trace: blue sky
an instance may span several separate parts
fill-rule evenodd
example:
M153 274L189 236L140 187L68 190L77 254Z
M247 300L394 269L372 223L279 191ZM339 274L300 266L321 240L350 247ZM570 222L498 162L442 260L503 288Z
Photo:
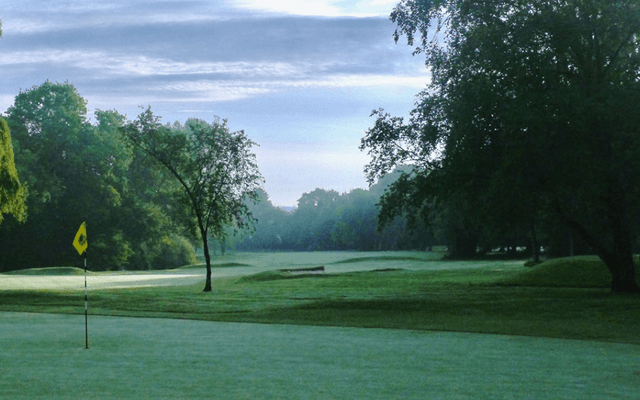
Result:
M0 0L0 18L3 24L4 38L0 40L0 111L5 111L19 92L41 84L47 80L73 83L88 102L88 109L117 110L133 120L147 105L166 122L183 121L192 116L210 121L216 116L227 119L232 130L242 130L261 147L255 148L260 169L266 180L265 187L274 205L295 205L302 194L320 188L345 192L358 187L367 188L363 168L370 158L358 149L359 142L373 122L369 112L381 107L396 115L407 116L417 93L425 87L428 77L422 57L412 57L406 42L394 43L392 36L395 27L388 17L397 1L375 0L352 1L298 0L271 2L260 1L66 0Z

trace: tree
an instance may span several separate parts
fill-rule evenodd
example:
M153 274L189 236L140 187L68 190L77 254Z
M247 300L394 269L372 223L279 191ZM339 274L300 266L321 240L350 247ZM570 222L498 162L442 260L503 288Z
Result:
M25 203L27 195L26 189L20 182L15 165L10 129L6 121L0 117L0 224L3 219L3 214L11 214L19 221L24 221L26 218L26 208Z
M366 172L372 181L400 162L414 161L418 172L404 180L411 183L392 188L403 206L422 206L426 198L470 219L464 224L495 228L508 222L520 228L528 226L534 239L541 214L554 216L582 237L607 265L612 275L612 290L618 292L638 292L632 255L640 220L640 186L635 178L640 171L640 52L640 2L624 0L505 0L490 2L475 0L451 0L433 1L405 0L398 4L390 18L398 24L394 40L405 34L410 46L420 41L413 54L424 54L433 80L422 93L408 123L378 111L375 126L368 131L360 146L375 157Z
M148 107L135 121L128 123L123 127L122 132L131 143L168 170L181 186L180 199L191 211L191 217L195 220L203 245L207 272L204 292L211 291L211 266L208 242L209 235L221 239L225 234L225 226L233 224L242 227L250 223L251 215L245 202L245 198L258 199L257 191L263 179L258 170L255 155L249 151L255 143L247 138L244 131L231 132L224 121L217 119L211 124L201 120L191 119L187 121L185 126L172 128L160 124L159 120Z
M120 132L127 119L116 111L94 110L95 126L86 119L86 102L71 83L53 83L47 82L20 93L7 111L7 122L11 129L16 168L20 171L20 181L29 195L26 201L29 217L24 223L18 223L15 218L6 220L0 231L0 271L24 268L63 265L71 265L78 260L77 253L68 244L68 237L73 235L82 221L86 221L92 227L91 268L99 270L167 268L171 265L191 264L195 255L192 243L195 236L193 224L185 227L185 205L176 201L174 194L180 185L165 168L151 161L141 150L131 147ZM24 243L38 243L31 251L24 251Z
M251 228L239 232L239 241L236 246L244 251L269 250L269 251L284 250L292 250L292 235L290 235L292 214L278 207L274 206L266 192L262 190L258 190L258 195L261 200L257 203L248 200L247 205L255 220L254 224Z
M293 234L297 242L296 247L301 250L307 251L328 250L331 240L331 230L336 222L337 217L335 214L340 198L340 194L334 190L326 190L317 188L309 193L304 193L298 201L298 208L293 212L292 221L294 228Z
M2 238L2 242L11 249L0 256L5 263L13 263L25 268L46 265L68 265L77 259L74 249L69 247L66 238L73 235L80 223L84 220L92 227L93 237L91 254L95 257L93 267L97 269L114 269L123 267L131 254L129 238L124 236L122 230L125 221L118 220L118 214L121 209L125 183L124 176L131 156L126 147L122 145L120 135L99 127L92 126L86 119L86 102L79 94L74 86L68 83L53 83L47 82L20 93L7 112L15 143L15 160L21 171L21 177L29 191L28 205L29 219L26 224L12 227L13 231ZM36 251L24 252L14 243L37 242ZM104 123L103 115L99 112L95 115L100 123Z

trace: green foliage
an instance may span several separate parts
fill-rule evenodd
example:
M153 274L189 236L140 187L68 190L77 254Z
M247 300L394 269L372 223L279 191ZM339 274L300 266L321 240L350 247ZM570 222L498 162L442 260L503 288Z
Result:
M255 154L251 153L251 147L256 144L248 138L243 131L231 132L227 126L227 121L216 120L210 124L202 120L192 119L188 120L185 125L163 126L148 107L134 122L126 124L121 130L124 136L131 144L165 169L180 185L180 190L177 194L182 204L181 210L189 209L189 214L184 214L186 224L191 223L197 227L202 241L208 273L204 291L211 290L210 258L208 241L209 235L222 239L226 237L228 225L235 225L242 228L251 223L252 219L245 199L258 200L257 191L263 179L258 170Z
M56 265L78 265L82 262L70 244L81 222L87 220L90 245L88 251L90 268L96 270L151 269L160 253L158 245L163 237L174 233L184 235L184 226L172 218L182 214L182 206L174 201L175 186L163 170L148 162L142 153L131 149L119 132L127 119L116 111L95 110L96 125L92 125L86 118L86 102L71 83L53 83L47 82L20 93L7 111L7 120L13 134L15 164L29 193L26 203L30 218L22 225L9 220L0 232L0 271Z
M190 208L198 222L202 235L211 234L216 237L222 236L227 225L234 223L241 227L249 221L247 208L243 201L245 197L257 199L256 191L262 179L258 171L255 156L249 151L255 143L248 139L243 131L232 133L226 125L226 121L217 120L210 124L200 120L190 119L181 129L171 129L160 125L159 120L148 108L135 122L127 124L123 129L126 139L167 169L170 173L182 186L181 196L183 202Z
M153 261L152 267L157 270L164 269L173 269L187 265L195 264L197 260L193 245L185 238L175 235L163 237L160 246L159 253Z
M307 251L330 250L356 250L361 251L384 250L407 250L412 249L423 250L435 244L435 239L422 223L410 215L394 218L388 226L377 229L378 208L377 204L381 195L392 181L399 176L400 172L391 174L382 181L367 190L355 189L349 192L340 194L332 190L316 189L309 193L304 193L299 200L297 209L290 213L272 205L266 193L260 192L261 201L255 205L249 204L249 208L256 220L255 229L247 232L242 232L243 238L236 245L236 249L243 251L268 250L288 250Z
M123 236L123 232L119 231L113 231L108 234L99 233L94 235L90 241L92 258L91 263L92 269L99 270L107 270L126 269L129 259L133 253L129 241Z
M373 158L366 170L371 183L400 163L411 162L417 170L397 183L383 199L383 216L413 210L441 218L453 249L462 248L462 255L495 242L496 237L516 238L529 236L537 248L539 225L550 227L557 218L580 235L613 271L612 290L636 291L630 254L640 220L640 187L635 178L640 172L640 119L637 106L640 102L640 55L637 51L640 34L640 1L571 0L562 2L506 0L499 1L455 0L432 2L404 0L394 10L390 18L398 24L394 40L405 34L409 45L421 40L413 54L422 53L433 76L407 123L380 110L373 113L378 119L362 140L361 149L368 149Z
M27 192L25 188L20 182L16 168L10 130L8 125L4 118L0 118L0 224L3 219L3 214L11 214L19 221L24 222L27 214L25 204L27 196Z
M242 132L229 132L226 121L216 120L212 123L189 119L185 124L159 125L159 119L148 110L132 123L115 110L94 110L95 123L87 120L87 102L72 84L47 82L18 93L5 118L11 130L16 169L20 172L18 199L23 195L24 211L29 210L29 219L23 224L16 223L27 214L19 214L5 221L0 232L0 271L56 265L80 265L81 261L70 242L82 221L87 221L89 233L89 262L94 270L142 270L190 264L189 255L175 256L180 251L163 248L163 238L183 237L192 243L203 237L197 215L192 213L194 202L204 211L202 222L213 248L268 250L349 249L359 250L425 248L431 239L421 230L408 234L406 218L399 218L381 232L376 232L376 203L388 185L387 181L374 185L368 191L357 189L345 194L319 189L301 196L299 210L291 214L273 206L264 192L256 190L261 180L251 148L255 144ZM122 130L151 139L148 148L134 147L122 134ZM171 168L150 157L147 150L154 150ZM174 174L179 169L190 177L182 182ZM227 176L225 187L217 187L213 182ZM8 133L3 129L3 148L7 148ZM11 164L10 159L3 156L3 163ZM180 244L168 247L187 248Z

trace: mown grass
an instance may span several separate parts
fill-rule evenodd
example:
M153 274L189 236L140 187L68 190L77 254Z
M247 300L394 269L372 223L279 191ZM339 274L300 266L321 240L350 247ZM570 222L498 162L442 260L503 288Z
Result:
M577 256L573 257L560 258L547 261L535 267L526 270L514 277L503 280L505 284L515 284L523 286L550 287L605 288L610 287L612 276L604 263L596 256Z
M275 270L248 276L216 279L211 293L202 293L203 284L189 286L92 291L90 295L90 314L136 316L243 322L475 332L608 341L640 344L640 297L636 295L615 295L609 291L610 276L604 265L588 257L549 261L532 268L507 267L505 263L489 263L485 266L465 268L466 263L454 262L448 270L438 263L438 270L422 269L418 270L398 269L358 272L292 275ZM83 313L83 293L0 291L0 310L66 313ZM406 260L407 265L414 265L415 260Z
M335 262L335 264L344 264L360 262L375 261L425 261L424 257L399 256L370 256L368 257L356 257L338 261Z
M84 269L73 267L51 267L47 268L36 268L20 270L4 272L2 274L13 275L41 276L75 276L84 274ZM86 272L89 274L92 274L91 270Z

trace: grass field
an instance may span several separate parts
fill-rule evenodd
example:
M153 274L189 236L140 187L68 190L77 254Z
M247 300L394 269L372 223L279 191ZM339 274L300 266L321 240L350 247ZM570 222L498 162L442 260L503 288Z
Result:
M636 399L640 389L640 296L610 294L608 271L594 256L555 260L527 269L521 261L444 262L434 253L266 253L230 255L216 259L212 293L202 293L204 281L192 285L100 290L89 292L89 350L84 350L84 298L82 290L5 290L0 275L0 309L14 312L0 312L0 376L0 398L25 399L107 398L328 399L333 398L404 399L501 399L524 398L547 399ZM79 280L79 270L65 267L25 271L4 277L26 279ZM200 264L162 273L197 276L203 272ZM96 272L89 275L93 281L119 278L121 274ZM155 272L125 274L127 279L153 276ZM323 273L293 270L321 266L326 267ZM118 316L153 318L114 318Z
M527 337L401 330L344 328L266 324L247 324L138 318L90 317L90 350L84 350L84 316L0 312L2 327L0 331L0 398L15 399L208 399L550 399L636 399L640 384L640 348L635 345Z
M94 315L155 317L240 322L471 332L594 340L640 344L640 297L633 295L615 295L610 293L608 271L595 257L554 260L532 268L524 268L521 261L485 261L459 262L439 260L439 255L431 253L241 253L216 259L217 268L242 269L241 275L214 279L212 293L202 293L203 283L187 286L91 291L89 312ZM82 291L0 291L0 310L75 314L84 312ZM276 270L302 268L324 264L326 272L322 274L292 274Z

